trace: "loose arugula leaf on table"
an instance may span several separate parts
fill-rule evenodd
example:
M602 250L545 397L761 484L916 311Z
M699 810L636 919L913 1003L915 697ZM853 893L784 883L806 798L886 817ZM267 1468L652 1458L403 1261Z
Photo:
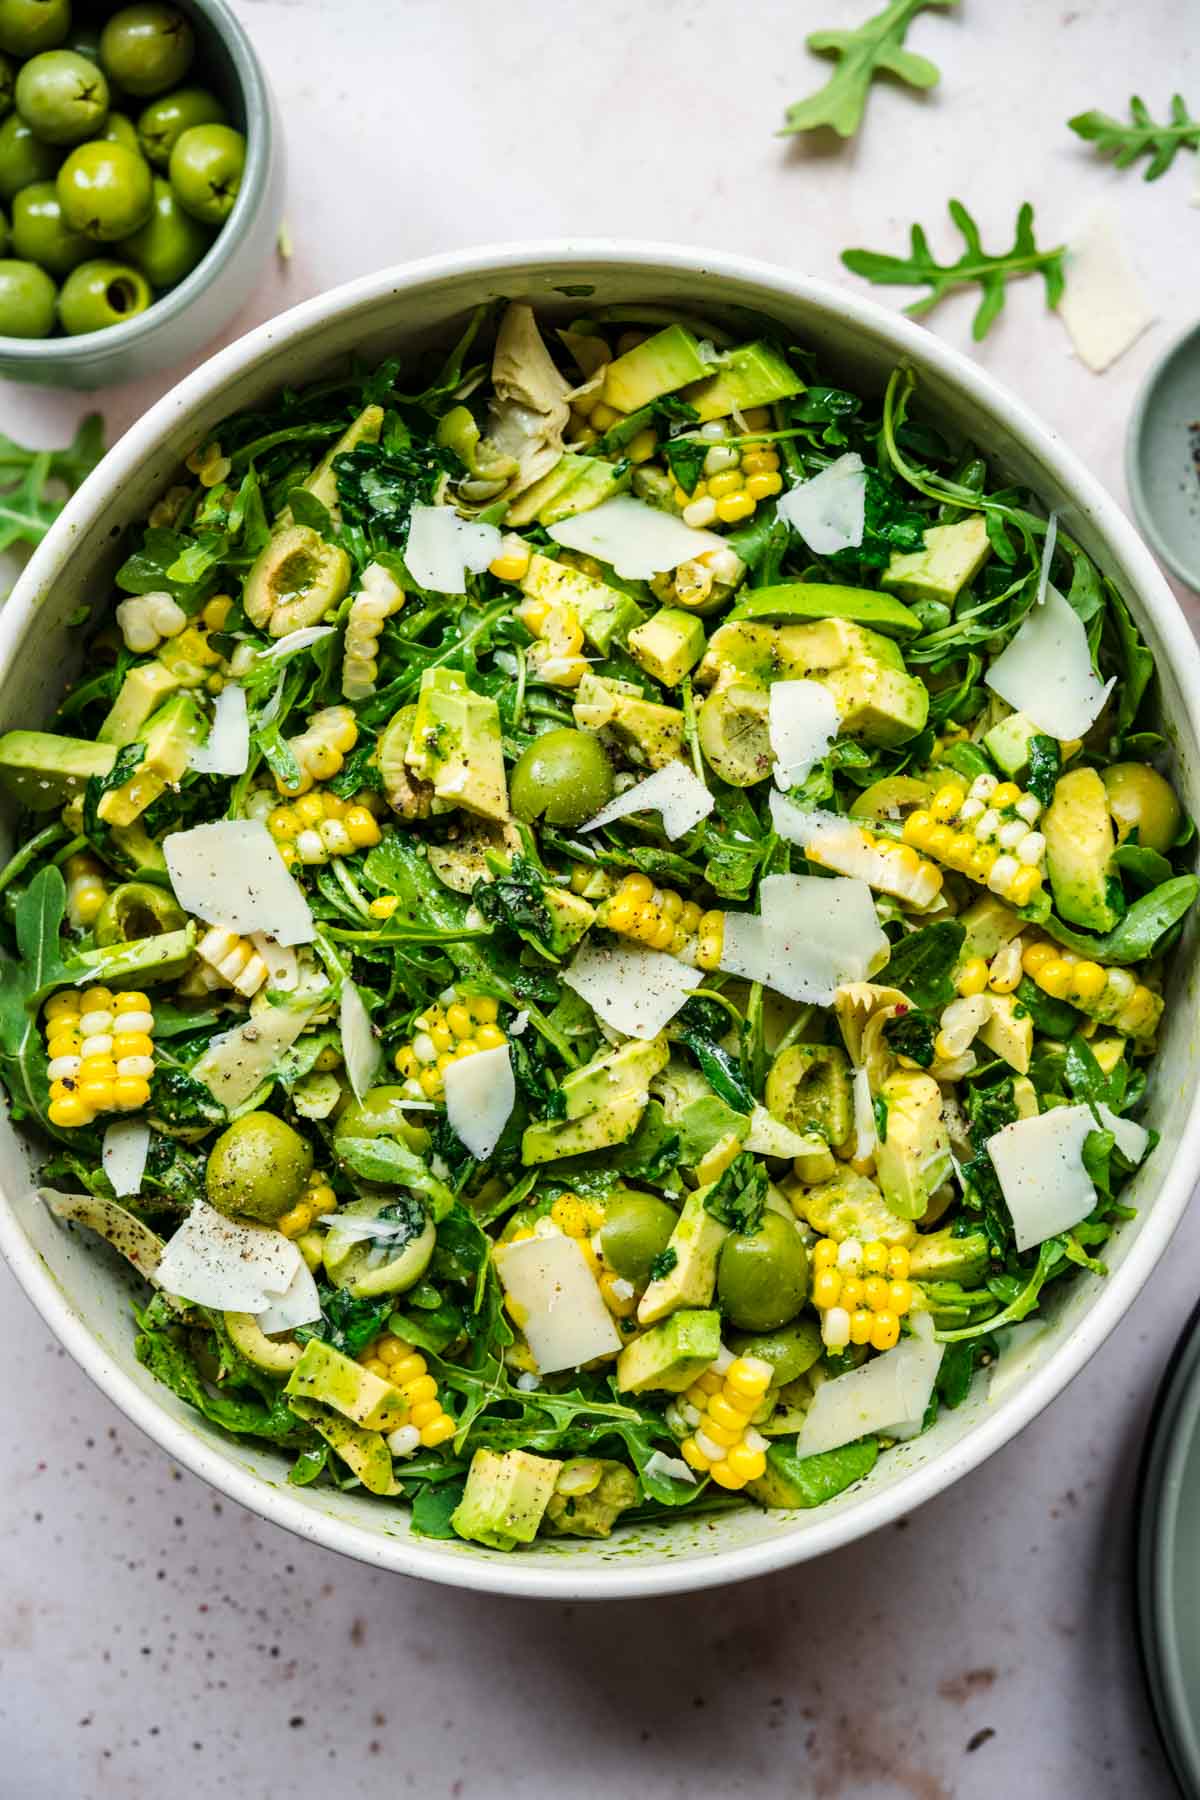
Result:
M1063 293L1065 245L1041 251L1035 242L1033 206L1027 202L1020 208L1013 245L1007 252L992 254L983 249L978 225L960 201L950 200L949 212L967 247L957 263L939 264L931 252L923 228L915 223L911 228L911 252L907 258L857 249L845 250L841 260L848 269L875 284L928 286L931 292L905 309L912 316L921 316L958 286L978 284L984 293L973 321L973 338L982 340L1003 308L1007 282L1039 271L1045 279L1047 306L1056 307Z
M958 0L895 0L854 30L821 30L807 36L806 47L814 53L838 57L838 68L821 89L787 108L782 136L828 126L845 139L854 135L861 123L873 78L879 73L887 73L918 89L928 89L938 83L941 74L934 62L904 48L905 35L916 14L929 5L951 6Z
M1181 94L1175 94L1171 101L1168 122L1157 124L1138 95L1129 101L1130 119L1127 123L1095 109L1078 114L1067 121L1068 127L1081 138L1094 144L1100 153L1113 153L1116 168L1126 168L1142 155L1148 154L1152 157L1143 177L1147 181L1156 180L1169 169L1180 149L1200 150L1200 120L1191 117Z
M98 414L89 414L79 425L72 443L63 450L27 448L0 433L0 553L18 543L36 546L46 534L71 495L104 455L103 422ZM54 490L56 486L66 490L61 496Z

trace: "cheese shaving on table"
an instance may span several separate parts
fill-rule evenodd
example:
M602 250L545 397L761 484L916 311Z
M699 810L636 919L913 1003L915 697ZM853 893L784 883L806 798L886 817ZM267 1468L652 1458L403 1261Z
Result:
M637 943L616 939L604 946L586 941L562 976L564 984L582 997L605 1023L625 1036L648 1040L655 1038L682 1007L691 992L703 982L703 972L686 966L673 956Z
M580 831L590 831L629 815L650 810L660 812L664 832L672 841L684 835L712 811L715 803L710 791L684 763L675 760L634 785L605 805L599 812L580 827Z
M1129 260L1114 210L1105 204L1095 208L1068 244L1065 288L1057 309L1079 358L1092 372L1102 372L1123 355L1157 318L1142 283Z
M795 486L778 501L777 512L801 537L815 555L830 555L862 544L865 526L866 471L862 459L855 451L840 457L816 476Z
M588 553L611 565L618 577L639 581L674 569L683 563L726 546L723 536L689 526L681 519L627 495L618 495L584 512L548 527L548 535L561 546Z

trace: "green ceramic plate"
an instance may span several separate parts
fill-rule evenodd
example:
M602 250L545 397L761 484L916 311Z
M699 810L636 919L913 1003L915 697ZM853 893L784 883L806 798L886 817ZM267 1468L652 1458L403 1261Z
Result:
M1193 326L1166 351L1149 373L1141 389L1128 430L1126 449L1127 480L1138 524L1154 550L1181 580L1200 591L1200 326Z
M1186 1796L1200 1796L1200 1307L1182 1334L1177 1360L1161 1392L1145 1464L1138 1531L1138 1608L1143 1654L1152 1700L1167 1753Z

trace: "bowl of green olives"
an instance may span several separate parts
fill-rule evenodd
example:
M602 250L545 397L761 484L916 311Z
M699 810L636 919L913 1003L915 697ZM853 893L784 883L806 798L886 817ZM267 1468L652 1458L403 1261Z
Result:
M0 0L0 375L41 384L91 388L157 372L177 362L215 336L245 301L278 235L283 195L282 156L270 90L249 40L224 0L136 0L131 4L85 4L80 0Z

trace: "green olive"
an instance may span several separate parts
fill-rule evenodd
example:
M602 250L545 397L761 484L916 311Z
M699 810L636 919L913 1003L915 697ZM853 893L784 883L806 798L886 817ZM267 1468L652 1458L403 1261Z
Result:
M104 128L98 135L104 141L118 144L140 156L142 152L136 128L128 115L118 111L110 111L105 122Z
M339 1114L334 1133L335 1147L338 1139L389 1136L397 1139L419 1154L428 1148L430 1141L428 1132L410 1121L408 1115L412 1108L411 1099L400 1086L382 1086L370 1090L361 1101L350 1102Z
M196 125L182 132L170 152L168 171L171 184L185 210L206 224L220 225L228 217L236 201L244 169L246 145L241 133L225 124Z
M11 241L11 231L10 222L0 210L0 258L6 257Z
M1107 795L1109 809L1117 828L1118 842L1124 842L1136 829L1140 845L1165 854L1176 841L1182 820L1181 807L1171 784L1151 766L1137 763L1113 764L1102 776Z
M205 255L213 240L212 231L181 210L168 182L156 176L154 180L153 212L144 226L119 246L121 254L141 270L153 287L163 289L173 286L191 272Z
M0 54L0 120L11 111L13 104L15 77L14 66L7 58Z
M794 1319L804 1303L807 1291L808 1257L804 1242L796 1226L782 1215L769 1210L764 1213L757 1233L730 1235L722 1245L718 1269L717 1295L722 1311L732 1324L745 1330L772 1331Z
M71 20L70 0L0 0L0 51L19 57L29 57L62 44L68 36Z
M666 1247L677 1222L677 1214L665 1202L650 1194L626 1191L615 1193L608 1202L600 1235L604 1260L618 1276L642 1290L650 1283L652 1264Z
M31 262L18 260L2 260L0 264L0 335L23 338L40 338L48 336L53 329L56 293L55 284L48 274Z
M754 1356L769 1363L773 1370L773 1385L782 1387L803 1375L820 1359L824 1349L818 1324L810 1319L796 1319L791 1324L767 1333L735 1332L728 1337L729 1348L738 1356Z
M186 916L168 891L151 883L134 881L120 884L108 896L95 922L94 931L97 945L110 945L140 940L184 929L187 923Z
M104 242L116 241L137 231L150 216L153 200L151 170L142 157L119 143L96 140L78 145L67 157L57 175L59 197L65 221L72 229L85 232L89 237Z
M273 1224L300 1199L313 1166L313 1150L306 1140L283 1120L268 1112L254 1111L237 1118L216 1140L209 1154L206 1175L207 1198L212 1206L227 1216L241 1216Z
M152 304L153 294L140 270L117 262L98 259L81 264L66 277L59 298L59 318L64 331L71 335L82 335L122 323L146 310Z
M381 1217L405 1228L374 1241L332 1224L324 1241L324 1265L329 1279L337 1288L348 1289L355 1298L366 1298L388 1293L398 1293L413 1287L425 1274L436 1246L436 1228L419 1201L390 1191L351 1202L339 1210L338 1219L372 1220Z
M174 6L146 3L127 6L113 15L104 26L100 42L101 63L110 78L129 94L147 97L158 94L182 81L192 62L195 46L194 30L185 15Z
M226 123L227 114L221 101L211 91L198 87L185 87L156 98L144 109L137 121L137 132L142 152L153 165L162 168L166 167L175 144L184 131L203 124Z
M856 819L892 819L905 816L909 812L927 806L934 791L934 783L915 777L901 775L885 777L873 783L856 797L849 809L849 816Z
M71 145L91 136L102 126L109 104L109 90L102 71L85 57L64 48L41 53L23 64L16 81L15 96L17 110L37 136L50 144Z
M69 230L63 222L56 184L49 181L32 184L21 190L14 199L12 211L12 243L18 256L37 263L55 277L62 278L93 254L94 246L86 236Z
M569 728L556 728L537 737L520 756L512 772L509 791L514 816L527 822L542 818L549 824L569 829L577 827L601 809L612 796L614 781L613 770L599 739L590 732Z
M11 202L19 191L30 184L54 179L62 160L60 152L37 138L19 114L13 112L0 123L0 200Z
M770 775L774 760L769 734L769 691L766 686L736 676L720 680L701 706L697 720L698 737L706 761L719 777L736 787L749 787Z
M246 575L242 601L249 621L277 637L315 622L329 609L337 605L348 590L352 570L349 558L342 546L329 544L311 527L295 525L275 530Z

